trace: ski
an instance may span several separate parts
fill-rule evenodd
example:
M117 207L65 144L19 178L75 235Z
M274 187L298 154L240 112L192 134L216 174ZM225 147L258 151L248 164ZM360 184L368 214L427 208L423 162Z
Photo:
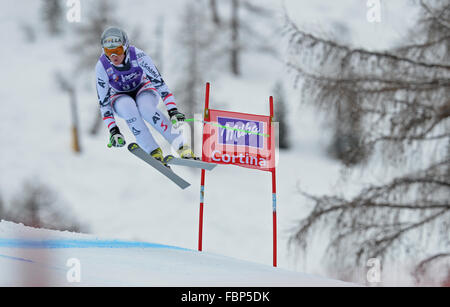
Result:
M169 155L164 158L164 161L169 165L175 165L184 166L203 169L210 171L215 168L217 164L205 162L196 159L192 159L178 158L171 155Z
M135 143L128 144L128 150L133 154L154 168L173 182L177 185L182 189L185 189L191 185L182 178L176 174L169 168L165 166L159 161L154 158L147 153Z

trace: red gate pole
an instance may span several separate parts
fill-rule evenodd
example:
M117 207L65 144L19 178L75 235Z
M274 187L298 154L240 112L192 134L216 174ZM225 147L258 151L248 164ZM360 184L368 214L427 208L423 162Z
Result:
M276 166L274 165L271 171L272 175L272 200L273 222L273 266L276 267L277 265L277 228L276 205ZM270 126L269 128L270 134L269 146L273 145L272 144L272 138L274 137L273 133L272 124L274 113L273 96L270 96ZM271 148L271 150L275 155L275 148ZM270 158L275 159L275 156Z
M201 177L200 198L200 202L199 223L199 229L198 250L202 252L202 248L203 226L203 214L204 202L205 180L205 171L203 168L201 171ZM206 83L205 103L204 116L204 121L208 121L209 119L209 102L210 82ZM202 159L203 157L203 141L202 143Z
M276 179L275 166L272 171L272 197L273 217L273 266L276 267L277 265L277 227L276 206Z
M203 225L203 217L204 197L204 193L205 175L205 171L203 168L201 171L201 178L200 197L200 204L199 223L199 230L198 249L200 251L202 251L202 245Z

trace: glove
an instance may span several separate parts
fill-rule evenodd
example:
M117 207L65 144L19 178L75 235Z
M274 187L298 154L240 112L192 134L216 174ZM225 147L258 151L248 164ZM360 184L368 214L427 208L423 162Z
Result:
M170 110L169 109L168 113L173 126L176 129L180 127L184 121L185 119L185 115L177 110L177 108L175 108Z
M126 144L125 140L123 136L120 132L119 128L116 126L110 129L110 142L108 145L109 148L113 147L111 146L118 147L122 147Z

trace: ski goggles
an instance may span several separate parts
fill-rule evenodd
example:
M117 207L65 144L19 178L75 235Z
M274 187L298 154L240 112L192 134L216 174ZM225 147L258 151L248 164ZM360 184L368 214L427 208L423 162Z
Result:
M110 57L115 54L115 55L119 56L124 54L125 50L123 46L119 46L115 48L103 48L105 54L109 57Z

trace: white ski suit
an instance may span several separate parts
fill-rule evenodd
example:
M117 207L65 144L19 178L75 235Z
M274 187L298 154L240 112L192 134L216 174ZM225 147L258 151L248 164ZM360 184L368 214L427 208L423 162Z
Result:
M127 51L126 57L123 64L115 66L103 53L96 65L97 91L101 114L104 122L109 130L116 126L115 114L124 119L140 147L148 153L159 147L144 121L150 124L171 144L176 148L185 143L181 132L173 131L171 123L167 116L161 113L157 106L161 97L167 109L171 110L177 107L174 96L168 88L150 57L141 50L131 45Z

